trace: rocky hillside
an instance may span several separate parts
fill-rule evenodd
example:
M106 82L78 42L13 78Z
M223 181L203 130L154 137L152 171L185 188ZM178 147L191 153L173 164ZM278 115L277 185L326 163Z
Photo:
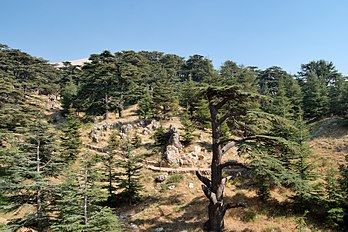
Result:
M83 151L105 155L107 143L112 132L117 131L122 136L139 135L141 139L141 146L134 152L142 156L141 184L145 187L141 193L143 201L131 206L120 205L116 210L125 227L125 231L202 231L202 226L207 218L207 210L208 202L202 191L200 183L193 172L199 170L206 175L210 174L209 166L211 157L210 136L210 130L195 130L195 139L190 145L184 146L180 141L180 137L183 133L182 124L179 117L175 117L170 120L162 121L151 120L147 121L139 119L136 105L126 109L123 118L118 118L112 114L106 121L98 117L94 123L84 124L82 129ZM296 213L294 209L288 206L288 198L292 193L285 189L275 188L272 192L272 200L266 203L262 203L257 196L256 191L252 189L238 189L233 183L229 183L226 192L227 200L234 202L244 202L247 207L232 209L225 216L226 231L281 231L286 232L299 231L299 226L304 229L300 231L330 231L314 218L304 221L302 215ZM313 162L317 163L317 172L323 172L332 166L336 166L344 161L344 155L347 151L348 130L345 124L339 119L327 119L314 126L312 137L309 143L314 154ZM52 116L59 120L59 106L55 98L37 96L32 98L31 104L45 108L45 114ZM163 150L154 149L154 132L161 126L170 134L168 144ZM9 214L0 213L0 222L6 223L7 219L17 217L31 210L25 207ZM236 150L231 150L223 159L242 159L236 156Z

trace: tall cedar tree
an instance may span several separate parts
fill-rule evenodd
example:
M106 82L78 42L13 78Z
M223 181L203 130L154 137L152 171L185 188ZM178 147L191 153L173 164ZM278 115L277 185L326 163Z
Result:
M117 188L115 187L119 178L119 173L114 170L118 167L117 157L117 153L120 153L121 147L121 139L118 132L113 131L109 138L108 145L108 150L107 154L102 157L102 159L104 166L105 170L103 170L105 175L103 179L103 180L107 182L107 186L103 186L108 190L108 196L107 203L111 206L113 207L116 199L116 195L114 192Z
M329 99L330 88L333 89L339 87L340 83L341 75L336 69L333 63L322 60L317 61L312 61L307 64L302 64L300 73L299 71L299 76L300 80L304 82L303 85L303 92L304 100L303 104L304 114L307 119L316 120L335 112L330 112L330 101L335 99Z
M145 119L149 119L154 117L154 104L153 97L149 89L150 88L145 88L143 96L138 102L139 110L139 114L141 118Z
M165 69L164 71L163 69L159 71L158 78L159 78L155 83L153 94L154 111L156 115L162 118L169 118L175 116L178 110L178 95L175 89L174 84L168 79Z
M316 73L308 73L306 81L303 86L303 103L304 115L306 119L313 120L317 120L323 117L328 115L329 111L329 103L327 86L323 85Z
M233 139L221 140L221 127L224 122L229 119L234 119L234 111L233 102L255 102L260 97L255 93L242 91L239 86L209 86L203 90L202 94L204 93L208 99L212 132L212 149L213 155L211 165L211 178L209 179L198 172L196 174L203 184L202 189L209 201L208 214L209 218L204 227L209 231L222 231L224 227L224 216L227 209L240 206L240 204L225 203L223 194L226 184L233 176L223 177L223 169L229 167L251 169L259 176L266 178L272 183L279 185L293 185L295 189L300 184L298 180L298 175L290 170L279 157L281 153L282 149L291 149L291 143L284 139L267 135L250 135L249 133L240 139ZM248 166L233 160L222 162L222 156L234 146L239 146L239 152L244 155L248 154L252 161Z
M9 74L10 74L14 81L19 84L20 88L25 92L32 92L37 91L41 94L56 94L58 91L58 85L54 84L58 81L58 73L57 69L46 60L39 58L34 57L26 53L16 49L12 49L5 45L0 44L0 70Z

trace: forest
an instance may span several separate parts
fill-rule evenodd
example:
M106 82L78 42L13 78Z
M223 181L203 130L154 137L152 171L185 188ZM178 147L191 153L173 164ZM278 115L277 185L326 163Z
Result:
M302 231L348 231L348 211L348 85L347 78L329 61L319 60L299 65L299 71L294 76L276 65L263 70L254 66L243 66L228 59L217 69L207 57L195 54L187 58L155 51L122 51L113 53L108 51L90 55L88 62L78 66L67 62L57 65L0 43L0 231L158 231Z

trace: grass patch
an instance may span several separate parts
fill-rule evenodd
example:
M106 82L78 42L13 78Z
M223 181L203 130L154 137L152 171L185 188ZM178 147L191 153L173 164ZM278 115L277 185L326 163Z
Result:
M255 220L257 216L256 212L252 211L254 210L247 209L249 210L245 210L242 215L241 218L242 221L245 222L250 222L255 221Z
M171 175L161 187L161 192L166 192L164 191L168 190L169 186L173 185L177 183L179 183L184 179L184 175L180 174L173 174L175 175Z

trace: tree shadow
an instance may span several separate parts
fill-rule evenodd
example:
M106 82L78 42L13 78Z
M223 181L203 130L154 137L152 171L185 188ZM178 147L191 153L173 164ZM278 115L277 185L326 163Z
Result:
M194 198L192 201L186 204L182 205L183 200L181 200L184 196L177 194L179 195L173 195L167 198L149 198L144 201L145 205L157 202L161 203L156 207L160 215L156 216L146 219L140 219L130 220L130 222L140 226L145 224L147 227L146 231L153 231L157 228L162 228L166 231L191 231L196 230L199 228L203 228L203 225L206 219L207 209L208 202L206 198L202 196ZM167 206L165 205L175 206L178 208L173 212L167 213L163 210L161 206ZM180 213L179 217L174 214L179 212ZM139 212L144 209L141 207L139 207Z
M225 197L225 202L240 203L244 203L246 207L242 208L238 208L228 211L227 211L226 215L234 216L239 214L239 219L242 221L248 220L248 216L250 216L250 211L255 213L255 215L259 214L266 215L269 219L276 218L280 218L295 217L300 218L302 217L308 227L326 231L328 229L323 222L323 215L320 215L320 210L317 205L317 210L315 206L311 206L311 209L307 215L306 210L306 206L293 203L292 201L286 201L280 202L276 199L272 198L266 201L262 201L259 197L255 196L251 197L246 196L242 193L237 193L236 195L229 197Z
M200 144L198 145L205 148L207 152L212 152L212 144L208 142L204 141L200 141L196 143Z

